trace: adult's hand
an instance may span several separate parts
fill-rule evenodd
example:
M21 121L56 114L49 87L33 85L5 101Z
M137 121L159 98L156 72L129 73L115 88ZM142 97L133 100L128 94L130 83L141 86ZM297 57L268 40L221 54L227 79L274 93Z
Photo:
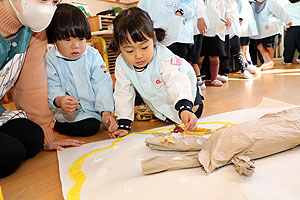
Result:
M64 147L71 147L69 146L75 147L79 147L83 145L81 144L85 144L85 141L72 139L58 139L51 141L44 145L43 149L46 150L60 150L58 151L64 150Z

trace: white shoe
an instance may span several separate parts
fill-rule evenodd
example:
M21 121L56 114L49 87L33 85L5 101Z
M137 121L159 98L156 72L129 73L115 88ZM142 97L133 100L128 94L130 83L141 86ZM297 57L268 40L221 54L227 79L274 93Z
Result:
M216 79L211 81L211 86L217 87L221 87L223 84L220 80Z
M205 81L201 81L203 80L199 81L198 79L197 84L200 88L202 90L206 89Z
M300 64L300 59L296 58L296 62Z
M282 60L281 64L286 65L292 65L292 63L287 63L283 61Z
M274 63L275 62L271 61L270 62L262 64L260 67L261 71L272 69L274 68Z
M248 70L244 70L243 74L242 72L240 76L240 77L244 79L252 79L253 77L253 76Z
M252 65L249 65L245 68L252 74L256 74L260 72L261 71L260 68L258 68L255 66L251 64Z
M226 75L219 75L218 73L217 78L217 79L224 83L227 83L228 81L228 76Z

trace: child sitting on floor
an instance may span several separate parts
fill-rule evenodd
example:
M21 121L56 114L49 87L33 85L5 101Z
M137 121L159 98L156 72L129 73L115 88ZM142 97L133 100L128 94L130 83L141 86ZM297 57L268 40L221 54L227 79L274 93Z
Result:
M48 93L48 100L51 108L56 108L54 129L60 133L72 136L89 136L94 134L98 131L101 121L109 125L108 131L112 132L117 129L117 125L116 121L111 115L114 109L113 92L113 87L112 80L103 60L97 50L91 47L86 44L86 39L90 39L91 35L90 27L86 18L80 9L69 4L59 4L51 23L47 29L48 41L56 46L48 52L47 57Z

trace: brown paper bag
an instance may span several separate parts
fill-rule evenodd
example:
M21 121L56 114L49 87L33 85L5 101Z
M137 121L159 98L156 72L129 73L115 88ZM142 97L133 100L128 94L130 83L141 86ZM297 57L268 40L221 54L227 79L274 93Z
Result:
M253 173L254 164L250 161L253 159L260 158L293 148L300 144L300 108L293 108L276 113L267 114L259 119L247 122L218 131L208 138L207 142L203 146L198 156L200 164L202 165L206 173L210 173L216 169L229 163L233 162L237 170L240 174L249 175Z
M155 173L163 171L187 168L199 167L200 165L199 161L198 160L198 152L190 152L192 153L187 153L171 154L173 155L167 154L157 156L144 160L141 162L142 170L144 175Z
M202 148L201 147L203 144L207 139L201 136L183 135L184 136L179 136L175 137L175 144L166 142L162 143L163 137L148 137L145 139L146 145L150 148L154 150L158 150L181 151L198 151Z

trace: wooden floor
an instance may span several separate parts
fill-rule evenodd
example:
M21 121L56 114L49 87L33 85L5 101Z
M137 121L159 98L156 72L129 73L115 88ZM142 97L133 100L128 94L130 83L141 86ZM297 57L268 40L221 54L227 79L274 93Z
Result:
M281 65L278 61L273 70L262 72L261 75L256 75L254 80L246 80L238 79L239 73L230 74L229 82L222 87L217 88L209 86L203 92L205 97L205 101L203 117L225 112L254 107L259 104L263 97L271 98L293 104L300 105L300 64L286 65ZM10 200L14 199L21 200L33 200L37 199L50 200L58 200L63 199L59 174L57 156L55 151L41 151L37 156L24 162L14 174L6 178L0 179L0 184L4 198L4 200ZM133 125L133 131L138 132L152 128L169 125L169 124L161 122L135 122ZM87 138L80 138L87 142L91 142L108 139L107 133L102 126L98 133L94 136ZM58 138L63 138L66 136L57 135Z

